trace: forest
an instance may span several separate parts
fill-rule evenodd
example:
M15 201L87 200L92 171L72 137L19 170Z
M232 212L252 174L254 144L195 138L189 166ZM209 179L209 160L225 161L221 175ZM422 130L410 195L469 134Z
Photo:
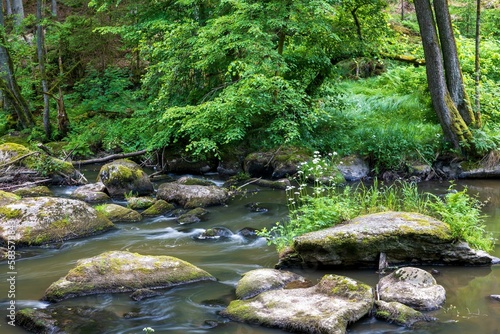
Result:
M257 151L270 151L293 147L312 152L336 152L341 156L357 154L368 160L375 173L391 170L403 170L414 161L431 165L438 159L458 159L467 161L497 163L500 158L500 5L500 1L440 0L390 1L374 0L208 0L6 0L1 3L0 84L1 90L0 137L2 142L20 140L30 145L42 143L56 150L66 159L85 159L98 155L147 150L153 160L171 151L192 160L224 159Z

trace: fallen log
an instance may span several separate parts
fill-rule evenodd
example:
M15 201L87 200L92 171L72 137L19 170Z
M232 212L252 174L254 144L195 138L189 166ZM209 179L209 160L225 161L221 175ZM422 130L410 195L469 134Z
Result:
M417 58L412 56L404 55L398 55L382 54L382 57L389 59L398 61L412 64L415 66L425 66L425 59Z
M71 162L73 166L79 166L105 162L113 160L143 155L148 151L146 150L141 150L141 151L119 154L113 154L108 156L86 160L73 161Z

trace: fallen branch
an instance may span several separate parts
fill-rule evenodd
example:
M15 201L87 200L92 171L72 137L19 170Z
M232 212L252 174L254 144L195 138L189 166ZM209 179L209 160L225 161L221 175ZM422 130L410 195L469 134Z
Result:
M3 168L16 163L17 162L22 160L32 155L37 154L39 153L37 152L31 152L8 162L4 164L0 165L0 168Z
M113 154L105 157L86 160L74 161L71 162L73 166L89 165L90 164L101 163L117 159L139 156L144 154L148 151L146 150L140 150L142 151L130 152L132 153L117 154Z
M4 187L0 187L0 190L6 191L9 190L27 187L39 184L49 183L52 180L50 179L44 179L42 180L30 182L26 182L22 184L20 184Z

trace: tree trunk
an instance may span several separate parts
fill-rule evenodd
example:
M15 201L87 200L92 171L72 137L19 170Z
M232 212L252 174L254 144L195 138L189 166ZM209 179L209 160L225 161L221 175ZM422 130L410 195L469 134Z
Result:
M4 32L0 32L0 89L3 91L8 107L13 109L14 115L17 119L18 124L23 128L29 128L34 126L34 120L27 103L21 94L21 92L16 80L14 73L14 69L7 46L7 41ZM0 25L4 28L3 6L3 2L0 0Z
M57 17L57 2L56 0L52 0L51 3L51 13L53 17Z
M50 120L49 96L47 94L48 90L48 86L46 76L45 69L44 34L44 30L42 24L42 18L43 0L37 0L37 19L38 23L37 26L37 53L39 65L40 74L41 78L42 90L44 103L43 122L46 138L50 139L52 134Z
M480 63L480 28L481 6L481 0L476 0L477 4L476 13L476 20L475 43L475 97L474 95L475 103L475 110L477 126L480 127L482 124L481 120L480 101L480 82L481 78Z
M448 8L447 0L434 0L434 8L441 46L443 56L447 87L451 97L459 112L465 122L468 126L475 124L475 119L470 100L466 92L456 46L451 19Z
M7 16L11 16L12 14L12 9L11 0L6 0L6 14Z
M12 0L12 13L14 17L14 26L17 27L21 26L23 20L25 16L24 15L24 9L22 0Z
M464 121L451 97L446 84L445 77L445 70L443 62L443 55L440 47L433 13L429 0L414 0L415 9L420 30L426 63L426 70L428 85L433 106L441 125L445 137L458 152L467 151L472 135L467 125Z
M357 11L359 7L356 7L350 11L354 21L356 27L356 31L358 36L358 40L363 41L362 31L361 29L361 25L357 16L356 11Z
M404 0L401 0L401 21L404 21L405 17L404 16Z

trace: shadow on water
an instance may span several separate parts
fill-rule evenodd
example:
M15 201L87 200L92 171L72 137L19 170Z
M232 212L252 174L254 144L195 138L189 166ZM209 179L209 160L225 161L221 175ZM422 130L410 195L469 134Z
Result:
M235 286L243 273L258 268L273 268L278 259L276 251L263 238L242 236L236 232L246 228L254 229L269 228L286 216L287 212L285 193L278 190L262 189L258 192L235 198L226 206L208 208L209 213L202 222L182 226L172 217L164 216L146 219L138 223L126 224L117 224L117 230L92 237L65 242L57 248L44 248L22 249L17 261L16 300L18 309L28 307L53 309L60 314L73 310L73 314L90 319L86 328L74 328L74 333L143 333L143 328L149 326L155 329L155 333L268 334L278 334L284 331L226 321L217 314L234 298ZM151 255L170 255L192 263L207 271L217 278L216 282L197 283L158 291L159 295L139 302L131 299L128 294L104 294L77 298L50 305L38 301L50 284L66 274L76 263L78 259L90 257L111 250L124 250ZM500 303L487 298L490 294L500 294L500 267L447 267L423 268L439 270L436 279L447 290L447 301L443 308L432 313L440 321L422 329L406 329L367 318L351 326L348 332L352 334L379 333L430 333L435 334L496 333L499 327ZM487 228L500 238L500 181L462 181L457 183L457 187L467 186L471 194L477 193L481 200L490 199L484 209L487 216ZM380 277L373 270L340 270L330 271L294 270L315 282L325 274L332 273L349 276L374 286ZM0 315L4 320L9 302L6 282L7 266L4 261L0 266L2 277L0 284ZM433 182L420 184L421 190L439 194L445 193L450 183ZM213 227L223 228L226 234L221 238L200 240L199 236ZM1 322L0 332L7 334L26 333L21 329ZM68 196L74 189L62 187L54 189L57 196ZM500 246L493 255L500 256ZM89 182L94 182L95 176L89 178ZM262 209L255 209L255 202Z

